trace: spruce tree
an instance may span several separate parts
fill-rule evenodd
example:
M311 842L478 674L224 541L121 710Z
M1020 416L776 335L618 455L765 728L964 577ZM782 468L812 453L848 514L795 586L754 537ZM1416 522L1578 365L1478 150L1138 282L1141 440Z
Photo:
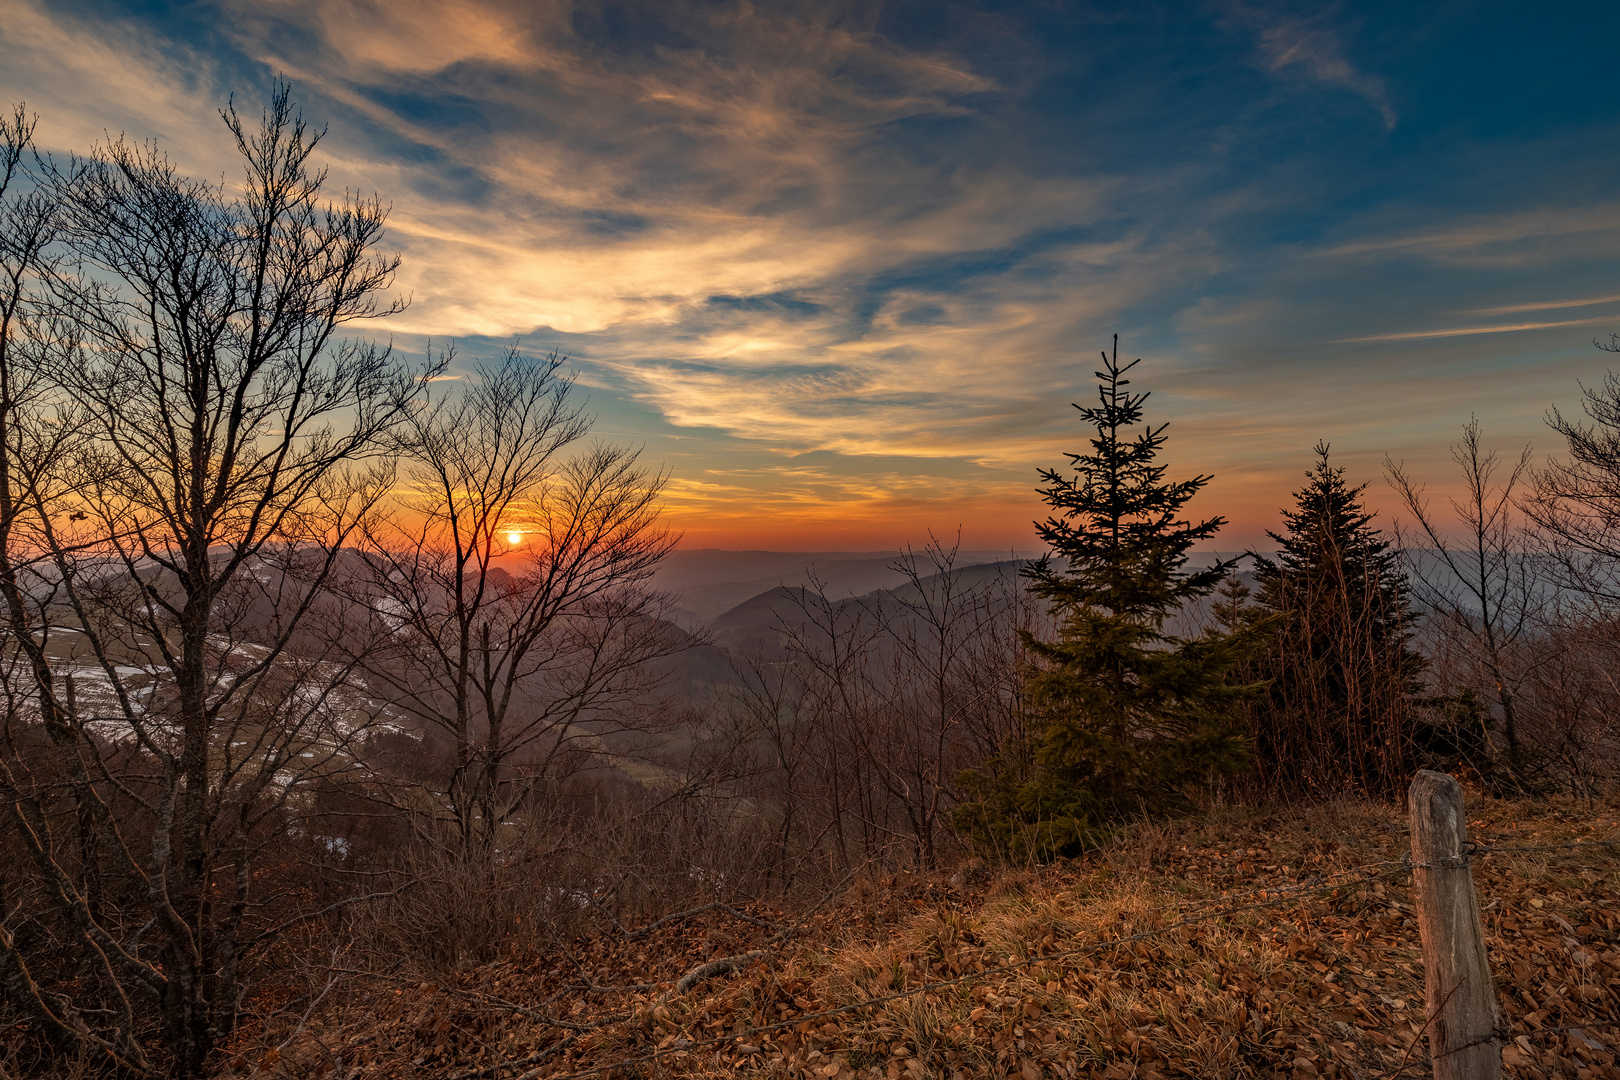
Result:
M1269 681L1268 693L1251 708L1251 733L1263 782L1277 795L1331 796L1347 790L1386 795L1405 786L1415 762L1416 696L1421 689L1425 661L1412 643L1414 634L1409 587L1396 556L1360 502L1366 485L1347 485L1342 468L1331 466L1327 444L1314 447L1318 460L1285 516L1283 531L1268 533L1280 550L1275 557L1256 556L1254 604L1246 617L1235 606L1226 611L1229 622L1240 623L1267 612L1279 618L1266 650L1255 658L1253 673Z
M1024 854L1065 854L1085 846L1124 816L1178 809L1195 786L1242 768L1249 757L1236 706L1255 690L1228 677L1262 632L1254 629L1182 640L1165 632L1165 621L1187 603L1209 595L1227 574L1230 562L1187 572L1190 549L1214 537L1226 519L1183 520L1184 507L1212 478L1206 475L1170 482L1159 459L1167 427L1143 423L1146 392L1133 392L1125 376L1139 361L1119 364L1116 334L1113 354L1103 353L1096 406L1075 406L1095 432L1087 453L1067 454L1073 470L1042 469L1040 493L1054 512L1036 528L1052 552L1026 571L1033 592L1049 601L1060 628L1055 640L1024 639L1037 664L1031 679L1028 744L1005 748L987 776L965 777L980 799L964 805L957 820L978 841Z

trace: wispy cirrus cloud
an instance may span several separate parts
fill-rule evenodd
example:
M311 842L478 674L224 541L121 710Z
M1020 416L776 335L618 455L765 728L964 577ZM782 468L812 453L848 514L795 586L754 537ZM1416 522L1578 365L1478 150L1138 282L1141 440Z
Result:
M737 436L804 450L962 454L1005 459L1028 454L1029 424L1009 419L1029 407L1031 352L1054 352L1056 336L1107 308L1125 307L1197 262L1183 240L1158 253L1116 223L1088 236L1082 227L1117 215L1115 182L1103 177L1031 174L1010 162L964 159L945 169L899 138L888 146L879 137L910 121L959 121L1002 90L948 54L910 52L858 27L829 26L749 6L678 8L649 50L599 39L556 7L483 9L491 29L468 29L477 12L412 8L380 44L335 37L334 25L365 24L368 8L283 4L242 10L243 49L365 113L379 151L400 143L423 159L413 170L391 152L389 168L423 199L397 199L392 233L405 249L413 309L393 325L406 332L502 335L561 333L590 366L587 379L632 395L678 425L722 428ZM448 63L428 71L420 57L444 23ZM415 107L422 96L473 111L478 124ZM465 175L460 193L441 189L444 160Z
M77 13L30 0L6 0L0 7L0 95L13 102L25 102L41 116L37 137L42 149L78 153L125 132L134 139L159 139L168 152L205 176L235 165L218 136L222 129L216 112L225 102L217 62L207 53L152 33L139 23L112 13Z
M1528 270L1575 259L1607 256L1620 242L1620 201L1607 200L1568 206L1553 205L1485 214L1462 209L1441 216L1443 220L1394 230L1380 222L1367 222L1367 234L1351 240L1325 245L1314 252L1315 257L1330 259L1368 258L1373 259L1412 258L1450 266Z
M1493 307L1474 309L1466 313L1481 315L1502 315L1529 311L1552 310L1616 303L1620 303L1620 295L1510 304Z
M279 71L312 115L333 125L324 147L335 183L384 195L412 307L385 327L403 347L454 336L469 357L513 339L572 352L611 437L645 440L672 468L671 507L684 527L758 536L763 513L782 531L984 521L1026 537L1034 472L1081 438L1066 402L1087 395L1094 348L1121 330L1161 418L1174 417L1172 458L1217 475L1222 507L1254 540L1297 473L1292 458L1322 436L1375 467L1385 450L1421 444L1437 413L1426 394L1493 422L1571 378L1602 312L1620 244L1620 198L1603 169L1580 168L1607 144L1596 120L1566 138L1542 132L1478 135L1445 112L1467 108L1480 129L1512 110L1485 82L1451 95L1476 67L1454 63L1441 86L1424 83L1435 57L1422 45L1466 30L1446 15L1299 5L1097 9L1078 5L949 5L448 0L225 0L145 13L104 8L97 0L4 0L0 89L41 109L54 146L83 148L106 128L160 137L186 170L233 179L213 110L234 90L245 104ZM1408 35L1387 28L1431 17L1436 26Z
M248 59L293 78L311 107L335 118L326 146L336 183L382 191L393 203L389 237L407 256L398 284L414 301L388 328L397 334L562 341L579 356L587 385L643 403L677 427L711 428L788 453L899 454L973 462L947 482L914 465L911 483L895 471L813 483L783 464L755 467L749 492L816 492L823 508L864 488L875 505L932 505L984 492L973 471L1030 454L1030 400L1050 390L1030 355L1061 353L1061 334L1105 309L1129 305L1187 262L1184 243L1172 255L1146 256L1142 239L1111 225L1098 235L1069 234L1111 214L1108 179L1029 173L1012 162L964 158L945 169L913 146L880 141L896 124L961 120L1001 87L947 54L907 50L861 28L787 17L749 6L679 8L646 49L584 26L571 5L379 5L356 3L237 5L222 29ZM201 84L198 96L223 96L224 86ZM725 499L708 488L710 517Z
M1580 319L1532 322L1398 332L1339 339L1339 343L1348 343L1408 341L1518 332L1577 326L1584 326L1615 323L1616 315Z
M1325 27L1302 21L1288 21L1264 28L1260 33L1259 46L1263 61L1271 71L1281 73L1298 69L1317 82L1330 86L1339 86L1358 94L1378 111L1386 127L1393 130L1398 118L1382 80L1361 72L1346 59L1336 35Z
M1384 79L1361 69L1350 61L1333 7L1322 6L1306 14L1252 7L1240 2L1221 6L1225 18L1254 34L1257 66L1283 79L1293 78L1321 86L1344 89L1364 99L1380 116L1386 129L1393 130L1399 120Z

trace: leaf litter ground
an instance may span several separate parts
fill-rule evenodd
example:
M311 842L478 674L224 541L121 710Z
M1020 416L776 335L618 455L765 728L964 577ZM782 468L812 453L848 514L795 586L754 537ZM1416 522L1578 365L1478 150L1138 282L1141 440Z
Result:
M1411 909L1411 875L1398 864L1408 845L1404 816L1391 807L1343 803L1286 812L1224 810L1176 823L1138 826L1097 856L1028 872L969 865L949 874L902 874L858 883L837 903L804 920L797 936L732 972L679 994L675 980L709 958L761 949L772 931L715 909L632 939L616 928L561 943L541 956L506 960L449 977L355 976L294 1032L246 1032L220 1075L538 1079L586 1072L603 1077L720 1077L915 1080L945 1078L1339 1077L1361 1079L1428 1076L1420 944ZM1471 797L1470 839L1487 848L1473 864L1506 1034L1503 1062L1508 1077L1620 1077L1620 807L1567 801L1507 802ZM787 925L794 916L767 904L745 909L756 920Z

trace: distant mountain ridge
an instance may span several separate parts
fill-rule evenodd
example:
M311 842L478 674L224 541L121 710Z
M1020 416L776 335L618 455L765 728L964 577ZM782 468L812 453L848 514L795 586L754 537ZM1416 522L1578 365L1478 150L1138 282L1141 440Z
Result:
M814 624L821 605L806 585L780 585L751 597L711 620L706 628L709 642L734 656L760 651L773 656L781 654L785 647L783 628ZM916 617L907 610L927 592L938 588L944 575L936 573L923 577L916 584L900 575L899 583L858 595L836 596L829 591L826 600L840 622L863 611L870 617L883 617L898 626ZM999 582L1014 583L1030 559L1014 559L953 567L953 587L961 597ZM813 636L825 638L823 631L812 631Z
M829 597L840 598L863 595L905 583L905 576L892 568L901 554L899 550L863 552L783 552L752 550L693 549L671 552L652 579L653 586L673 594L695 626L705 624L747 601L780 586L807 587L814 577ZM957 552L956 564L959 568L1036 557L1038 552L1031 550L966 550Z

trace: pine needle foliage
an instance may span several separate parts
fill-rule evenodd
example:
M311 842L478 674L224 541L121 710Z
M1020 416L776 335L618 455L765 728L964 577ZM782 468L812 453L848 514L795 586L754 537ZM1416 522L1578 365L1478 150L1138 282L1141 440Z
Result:
M1284 516L1284 530L1268 534L1280 550L1274 557L1256 556L1254 599L1235 593L1221 612L1230 627L1272 617L1274 630L1264 651L1255 656L1251 674L1268 682L1268 691L1249 711L1258 777L1271 795L1289 797L1334 797L1350 793L1386 795L1403 790L1416 763L1417 741L1426 724L1418 714L1425 660L1413 644L1414 622L1408 582L1392 549L1360 502L1366 485L1348 485L1343 468L1331 465L1327 443L1316 444L1316 463Z
M1260 688L1235 682L1230 673L1257 644L1264 627L1183 639L1165 632L1166 620L1188 603L1209 595L1229 572L1228 561L1188 572L1189 551L1217 534L1226 519L1185 520L1185 505L1212 479L1207 474L1172 482L1160 458L1167 426L1144 423L1146 393L1132 390L1126 375L1139 361L1119 363L1116 336L1112 355L1103 352L1096 406L1075 406L1095 432L1089 452L1068 454L1071 470L1043 469L1041 494L1054 511L1036 530L1052 552L1026 571L1033 592L1048 601L1060 625L1056 640L1024 639L1036 665L1030 681L1031 736L1027 745L1005 748L987 775L965 778L980 798L961 807L957 822L978 842L1024 857L1068 854L1098 842L1111 824L1130 816L1181 810L1197 787L1243 768L1249 757L1237 706Z

